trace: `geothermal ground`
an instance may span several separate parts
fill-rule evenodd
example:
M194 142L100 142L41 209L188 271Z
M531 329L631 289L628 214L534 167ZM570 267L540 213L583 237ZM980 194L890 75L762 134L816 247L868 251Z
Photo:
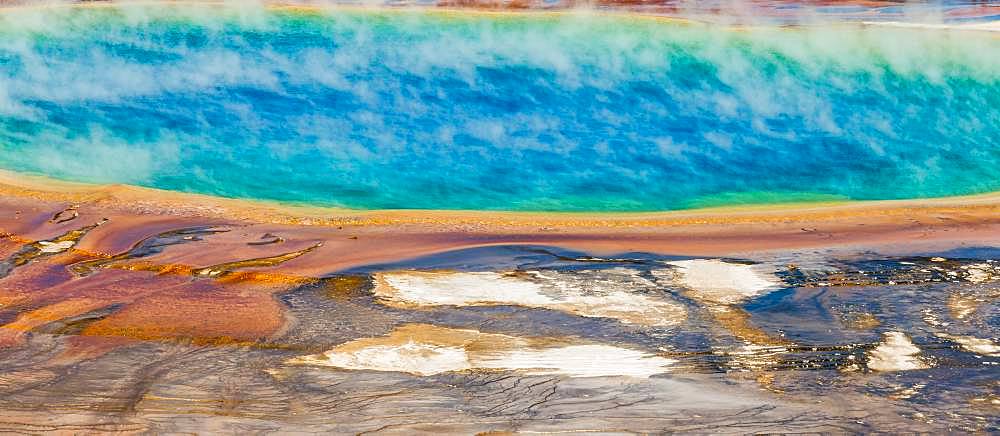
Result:
M1000 279L996 202L990 197L939 200L630 215L516 214L354 212L282 207L121 187L8 182L0 205L0 402L4 429L20 432L328 431L342 433L487 432L491 431L726 432L996 431L1000 422L1000 349L997 313Z

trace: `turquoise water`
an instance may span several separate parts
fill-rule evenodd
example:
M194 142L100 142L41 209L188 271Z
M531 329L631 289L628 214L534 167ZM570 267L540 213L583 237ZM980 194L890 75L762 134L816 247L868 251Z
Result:
M721 204L838 199L884 199L955 195L1000 190L1000 37L984 33L838 25L796 30L765 28L735 31L719 27L593 15L539 16L450 15L441 13L332 11L312 13L266 10L257 7L135 6L81 10L9 11L0 15L0 167L79 181L130 184L217 195L369 209L386 208L550 210L662 210Z

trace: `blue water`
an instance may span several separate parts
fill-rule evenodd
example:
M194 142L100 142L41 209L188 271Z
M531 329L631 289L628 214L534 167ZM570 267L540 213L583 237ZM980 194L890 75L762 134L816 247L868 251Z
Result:
M886 199L955 195L1000 190L1000 39L995 34L839 25L801 30L765 28L738 31L722 27L581 14L562 16L500 16L407 12L291 12L254 7L134 6L130 7L6 12L0 15L0 167L78 181L133 184L188 192L367 209L390 208L540 210L663 210L722 204L834 199Z

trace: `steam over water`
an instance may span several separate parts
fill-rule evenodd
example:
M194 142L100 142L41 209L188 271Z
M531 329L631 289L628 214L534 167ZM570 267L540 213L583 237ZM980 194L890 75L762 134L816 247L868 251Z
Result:
M312 12L244 7L146 5L108 8L8 11L0 13L0 167L81 181L125 183L210 194L362 208L561 210L660 210L733 203L823 199L889 199L967 194L1000 189L1000 38L991 33L838 24L792 29L753 27L745 29L583 13L559 15L499 15L335 10Z

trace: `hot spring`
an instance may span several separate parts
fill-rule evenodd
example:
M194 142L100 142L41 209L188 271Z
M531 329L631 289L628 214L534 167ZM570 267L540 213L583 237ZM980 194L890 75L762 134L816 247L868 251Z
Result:
M7 10L0 14L0 168L76 181L127 184L224 196L363 209L393 208L581 211L638 211L763 202L892 199L961 195L1000 190L1000 38L987 32L835 24L794 27L732 27L596 12L501 14L403 10L311 9L193 5L124 5L105 7Z

